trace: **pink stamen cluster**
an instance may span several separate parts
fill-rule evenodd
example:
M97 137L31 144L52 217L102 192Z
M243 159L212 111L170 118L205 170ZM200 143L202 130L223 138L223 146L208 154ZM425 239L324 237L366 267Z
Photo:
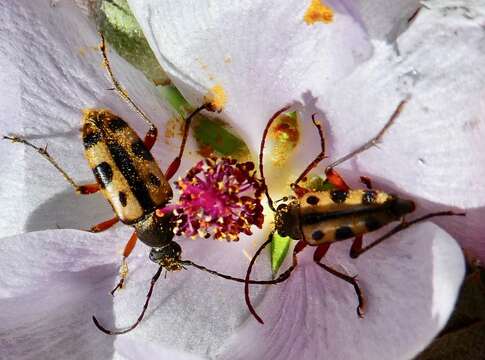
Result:
M254 169L255 165L251 162L239 163L235 160L226 158L218 159L208 158L197 163L194 167L190 169L185 177L180 179L175 183L181 194L178 202L157 210L157 216L164 216L173 212L175 225L174 230L175 234L194 238L198 236L204 238L214 237L219 240L238 241L240 232L251 236L250 226L255 225L261 229L264 220L263 209L260 200L263 190L260 180L256 178Z

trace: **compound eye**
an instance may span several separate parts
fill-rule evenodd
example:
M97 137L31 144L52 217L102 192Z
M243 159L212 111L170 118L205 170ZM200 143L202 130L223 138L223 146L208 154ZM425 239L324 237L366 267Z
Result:
M287 237L288 235L287 231L284 229L278 229L278 231L277 232L279 236L283 237Z
M277 207L277 211L280 212L285 211L283 210L287 209L288 206L285 204L281 204Z

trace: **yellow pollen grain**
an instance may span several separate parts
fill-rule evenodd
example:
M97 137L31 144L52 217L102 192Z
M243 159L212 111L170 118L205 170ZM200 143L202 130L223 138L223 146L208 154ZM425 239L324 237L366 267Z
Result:
M216 84L211 88L210 93L206 97L207 99L216 110L222 110L225 105L227 101L227 97L226 93L224 89L220 84Z
M304 20L308 25L312 25L317 22L332 23L334 14L332 9L328 6L323 4L320 0L313 0L304 15Z

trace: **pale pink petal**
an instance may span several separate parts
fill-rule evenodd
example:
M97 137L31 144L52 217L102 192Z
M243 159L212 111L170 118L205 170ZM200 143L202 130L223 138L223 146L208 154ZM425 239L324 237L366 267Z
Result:
M435 225L429 223L420 225L394 236L390 239L356 260L348 259L349 243L336 244L329 252L325 263L351 275L357 275L368 301L365 318L359 319L356 313L357 300L351 286L320 268L311 259L313 248L305 249L304 260L291 279L283 285L275 286L267 292L256 308L266 323L262 326L252 318L233 336L219 355L219 359L312 359L321 358L344 359L411 359L434 338L445 324L453 308L464 274L465 267L463 257L455 241L446 233ZM257 304L258 297L253 295Z

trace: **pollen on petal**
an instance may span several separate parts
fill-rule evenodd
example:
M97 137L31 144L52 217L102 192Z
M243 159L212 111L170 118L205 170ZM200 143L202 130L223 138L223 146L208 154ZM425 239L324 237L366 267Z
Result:
M222 110L225 105L227 101L227 97L226 93L224 89L220 84L216 84L211 88L210 92L206 97L206 98L216 110Z
M334 12L328 5L323 4L321 0L312 0L310 5L304 15L304 20L308 25L312 25L317 22L330 23L333 21Z

